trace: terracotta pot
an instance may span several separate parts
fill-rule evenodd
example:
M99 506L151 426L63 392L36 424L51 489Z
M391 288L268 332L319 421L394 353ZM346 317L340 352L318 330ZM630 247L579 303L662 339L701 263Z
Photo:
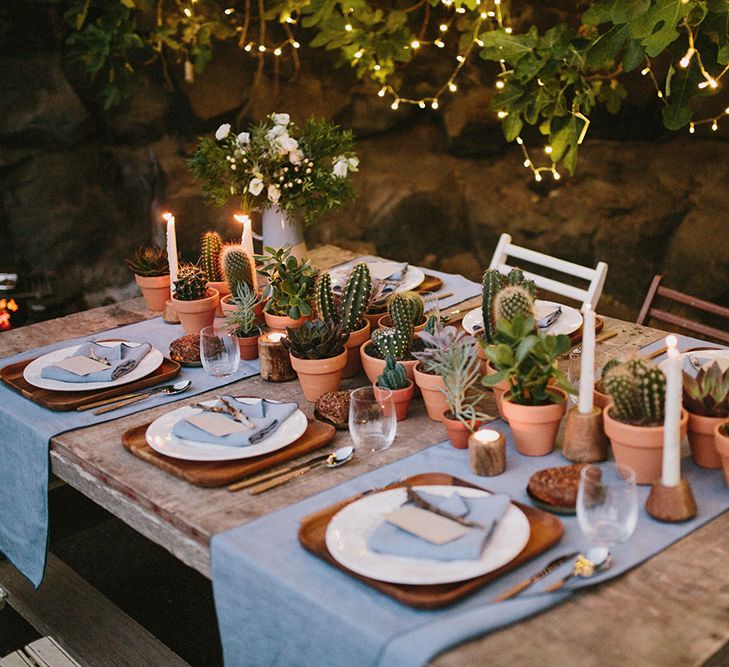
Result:
M166 303L170 298L170 274L160 276L154 276L150 277L135 275L135 280L139 286L146 304L151 311L160 312L165 310Z
M664 430L663 425L655 426L637 426L624 423L615 419L611 415L612 407L608 406L603 412L605 432L610 439L615 460L634 469L636 474L636 483L641 484L651 484L661 477ZM686 436L688 421L688 413L683 409L680 424L681 439Z
M220 299L215 314L217 318L223 316L222 301L225 297L231 294L230 289L226 281L215 281L206 283L208 288L212 288L218 291Z
M233 312L237 310L236 306L232 303L232 295L229 294L221 298L220 305L222 312L222 316L227 317L229 312ZM264 315L264 307L267 300L263 300L258 302L254 307L254 316L262 322ZM261 293L259 289L259 299L261 295Z
M493 391L498 411L500 416L503 420L508 422L508 418L503 408L503 395L509 388L509 384L507 380L503 380L497 384L491 387ZM485 373L487 375L492 375L497 372L487 361Z
M258 358L258 341L260 334L254 336L244 337L237 337L240 351L240 358L243 360L252 360Z
M451 413L448 409L442 416L441 420L447 431L450 441L454 448L463 449L468 449L468 440L471 433L479 428L483 422L477 420L471 424L472 430L459 420L453 418Z
M303 359L290 355L292 366L299 378L304 396L307 400L313 402L323 394L329 392L338 391L343 369L346 364L347 354L344 350L342 353L333 358L317 360Z
M219 296L217 290L209 287L208 294L205 298L191 301L178 300L173 297L172 302L173 307L179 318L185 334L195 334L199 333L201 329L214 323L215 313L219 300Z
M342 374L342 378L349 378L357 375L360 371L362 366L359 348L364 343L370 338L370 323L366 320L366 324L358 330L350 332L349 338L345 344L345 348L347 353L347 362Z
M721 459L723 469L727 486L729 486L729 435L725 434L722 429L722 426L729 424L729 421L725 420L716 425L714 429L714 441L715 447Z
M384 359L379 359L368 354L365 351L371 340L368 340L360 346L360 355L362 363L362 367L368 379L372 384L376 383L377 379L383 372L386 363ZM405 368L408 379L414 380L414 368L419 362L415 360L399 361Z
M288 328L298 328L310 317L301 317L295 321L287 316L274 315L264 311L264 320L269 329L284 331Z
M599 385L596 381L595 388L593 394L593 404L597 407L601 409L605 409L611 401L610 396L598 390Z
M422 394L426 409L429 418L435 421L442 421L444 412L448 411L448 406L445 394L441 390L445 389L443 378L439 375L425 373L420 370L420 363L414 369L414 376L415 382Z
M556 437L562 418L566 410L567 395L562 391L565 402L561 404L553 403L539 406L521 405L504 398L502 402L502 408L509 422L517 451L525 456L542 456L548 454L554 449Z
M410 402L414 394L414 384L412 380L408 380L408 385L406 388L398 389L391 389L390 391L392 395L393 403L395 408L396 418L397 421L402 421L407 418ZM378 397L381 390L377 385L373 385L375 396Z
M484 347L478 342L476 346L477 351L477 355L480 361L480 372L485 375L489 373L489 360L486 354ZM491 374L494 372L496 371L492 371Z
M715 447L715 441L714 432L717 425L727 419L723 417L710 417L698 415L688 412L688 437L691 448L692 457L695 463L700 466L706 468L718 469L722 467L722 461L720 456Z
M365 313L365 317L370 323L371 328L371 332L377 329L379 325L379 321L383 314L382 312L376 313L371 313L367 312L369 313Z
M378 324L378 328L388 328L393 326L392 322L390 318L389 314L384 314L379 317ZM427 323L427 319L424 315L421 323L414 327L414 332L422 331L425 327Z

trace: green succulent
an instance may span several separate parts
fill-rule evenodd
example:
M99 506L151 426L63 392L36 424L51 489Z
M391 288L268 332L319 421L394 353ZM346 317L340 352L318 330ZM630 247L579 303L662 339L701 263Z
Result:
M664 419L666 379L664 373L656 366L643 358L636 358L615 365L607 371L601 385L613 401L612 413L617 419L638 425L647 426L660 425Z
M264 297L268 299L264 311L277 315L283 315L295 319L311 315L313 311L312 305L315 299L314 291L317 275L316 270L312 268L308 260L299 262L291 253L291 246L278 249L268 247L264 248L266 255L255 255L255 260L261 265L259 271L263 276L268 277L269 283L264 292Z
M243 282L237 286L237 292L232 295L232 303L237 309L229 314L226 321L237 337L249 337L257 335L261 333L263 329L261 322L256 318L254 310L258 302L258 294L251 289L250 286Z
M505 284L505 278L497 269L489 269L484 272L482 279L482 312L484 327L484 337L488 343L492 343L495 333L496 320L493 306L495 297Z
M245 284L255 293L257 289L255 264L253 259L241 244L227 244L222 249L220 256L220 264L222 269L222 273L232 294L237 294L240 284Z
M134 274L144 277L154 277L163 276L169 274L168 255L166 249L161 248L154 246L149 247L141 247L137 248L132 256L126 259L127 264Z
M404 389L408 387L409 381L405 367L400 363L397 362L393 356L387 355L385 362L385 367L381 375L377 379L377 386L392 390Z
M399 359L404 359L409 355L412 344L412 336L392 327L384 327L376 330L372 333L372 343L379 352L382 358L389 356Z
M315 289L317 312L321 319L341 322L343 330L348 333L364 326L365 320L364 316L368 306L372 287L372 283L369 270L365 263L360 263L354 266L348 277L342 290L341 296L335 296L333 292L331 274L327 273L320 274L317 280Z
M509 285L500 290L494 299L493 308L496 320L504 319L511 321L517 316L524 318L534 317L534 299L530 291L519 285Z
M282 339L282 343L291 354L297 358L317 360L333 358L343 353L345 349L344 345L350 336L342 331L341 325L317 319L318 320L307 320L298 328L287 328L287 337Z
M695 378L684 372L683 377L683 403L687 410L692 413L704 416L725 418L729 416L729 368L723 371L718 362L714 361L707 367L702 367Z
M222 273L220 263L220 256L223 246L223 242L219 233L212 231L207 231L202 235L201 242L201 253L199 261L199 265L205 273L209 282L220 282L222 279Z
M181 301L191 301L203 299L207 296L207 277L204 271L199 267L191 263L182 265L179 269L177 281L175 281L174 298Z

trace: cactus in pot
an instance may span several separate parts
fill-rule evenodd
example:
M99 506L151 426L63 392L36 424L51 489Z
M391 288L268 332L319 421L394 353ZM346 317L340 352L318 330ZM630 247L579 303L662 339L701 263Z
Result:
M406 291L392 295L388 301L388 310L392 325L404 331L406 329L404 317L408 319L413 327L420 325L423 319L425 306L422 296L416 292L412 291Z
M206 297L207 289L207 277L204 271L199 267L193 264L185 264L180 267L177 280L175 281L174 298L179 301L191 301L200 300Z
M126 263L135 275L135 280L141 290L147 306L152 311L159 312L164 310L170 293L170 277L167 250L153 246L151 247L139 247L132 256L126 259Z
M504 285L504 277L497 269L489 269L484 272L482 279L482 314L484 326L484 337L488 343L492 343L495 333L495 319L493 306L495 297Z
M186 334L197 334L203 327L213 325L215 313L219 300L219 292L213 288L209 288L206 274L201 268L193 264L186 264L180 267L175 285L172 303Z
M327 272L319 275L316 282L315 293L317 314L320 320L334 322L338 317L338 310L336 306L332 289L332 283L331 274Z
M257 283L255 265L254 260L242 245L234 244L228 244L223 247L220 256L220 262L224 278L230 290L231 294L238 294L240 284L246 284L254 293L257 292Z
M359 263L352 270L346 282L342 293L341 306L342 325L345 332L355 331L363 326L364 316L369 304L370 294L373 287L369 270L365 263Z
M397 420L402 422L407 416L410 402L414 393L414 382L408 378L406 368L391 356L387 356L385 363L385 367L375 383L375 395L384 393L383 389L391 392Z
M377 329L372 335L372 342L375 347L384 360L390 355L396 359L403 359L410 354L412 342L412 336L394 327Z
M222 238L217 232L211 231L206 231L201 238L201 253L199 263L207 278L208 282L219 282L223 281L220 262L220 257L223 246Z
M526 278L523 271L519 268L515 267L505 276L505 286L517 286L525 288L531 295L534 300L536 297L537 289L536 285L533 281Z
M530 292L525 288L521 286L508 286L500 290L494 299L493 308L496 320L505 319L510 322L514 320L515 317L520 316L525 319L534 317L534 299Z
M665 374L658 368L644 359L635 358L614 366L607 372L602 385L613 402L612 414L622 421L639 426L656 426L662 424L664 419L665 389Z

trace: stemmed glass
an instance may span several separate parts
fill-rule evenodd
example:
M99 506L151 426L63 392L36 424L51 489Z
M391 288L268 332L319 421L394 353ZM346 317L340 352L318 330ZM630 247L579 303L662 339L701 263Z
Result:
M202 329L200 333L200 353L202 365L207 373L214 377L225 377L234 373L238 370L240 359L240 348L237 340L226 326L212 325Z
M636 527L638 516L638 503L635 471L631 468L620 463L587 464L581 471L576 506L576 512L580 528L585 536L594 544L606 547L627 541L632 535Z
M353 390L350 397L349 420L349 428L350 434L357 448L369 452L377 452L387 450L391 445L396 435L396 417L391 390L383 388L364 387Z

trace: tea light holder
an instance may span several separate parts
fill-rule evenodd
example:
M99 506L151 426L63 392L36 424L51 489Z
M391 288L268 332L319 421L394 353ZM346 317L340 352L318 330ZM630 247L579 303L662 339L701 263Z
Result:
M590 413L581 413L578 407L574 407L568 413L562 447L562 453L564 457L571 461L579 463L587 463L603 461L607 459L608 449L608 440L603 430L602 411L599 407L593 407Z
M272 382L285 382L295 379L297 375L291 364L289 353L282 343L282 339L286 338L286 333L277 331L270 331L261 335L258 340L258 348L261 376L264 380Z
M649 496L646 502L646 511L654 518L660 521L674 523L686 521L694 517L697 512L697 505L690 484L685 478L681 478L677 486L666 486L659 480L653 483Z
M471 471L480 476L494 476L502 474L506 468L506 443L503 434L491 429L482 429L472 433L468 439L469 461Z
M175 324L180 324L180 320L173 305L171 300L168 299L166 303L165 308L162 315L163 319L166 323Z

